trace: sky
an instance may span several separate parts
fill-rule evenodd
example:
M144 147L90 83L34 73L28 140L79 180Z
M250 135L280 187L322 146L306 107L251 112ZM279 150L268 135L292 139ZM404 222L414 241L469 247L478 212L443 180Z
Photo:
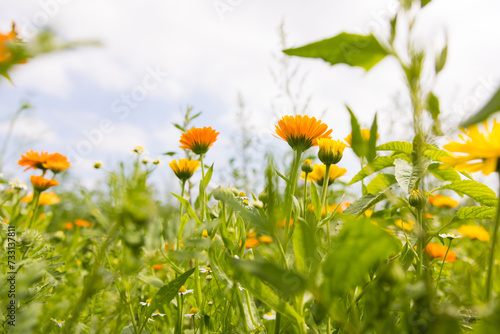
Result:
M221 134L205 160L209 163L215 162L216 183L226 184L230 181L228 160L238 154L235 147L242 122L247 127L256 143L251 154L262 157L264 151L285 152L289 149L286 143L273 137L274 127L279 117L293 112L290 100L283 93L285 61L289 72L297 69L298 75L291 80L291 89L300 106L311 97L307 110L308 115L319 117L332 128L334 138L343 138L351 131L346 104L355 111L362 125L368 128L376 112L379 118L380 142L410 139L408 101L401 72L395 59L388 57L368 72L343 65L331 66L321 60L286 57L280 52L285 47L295 47L334 36L342 31L385 36L388 20L399 4L394 0L311 1L289 0L262 1L234 0L178 1L154 0L141 1L119 0L3 0L0 5L0 31L7 32L13 20L17 23L21 37L28 39L47 26L63 41L98 41L100 46L87 46L42 56L16 68L11 74L13 85L5 80L0 81L0 141L4 138L12 115L22 101L29 101L33 108L25 112L16 124L6 157L4 173L11 177L27 177L15 163L21 154L30 148L66 154L72 163L71 173L91 188L102 179L103 173L93 170L94 161L102 161L105 168L114 169L118 161L132 159L130 153L135 145L143 146L154 160L164 152L177 151L181 157L178 141L180 133L172 124L182 121L182 112L189 106L202 113L193 126L211 126ZM443 127L448 137L455 136L458 123L477 111L496 90L500 82L500 43L500 1L433 0L419 15L414 28L416 46L436 55L447 40L449 47L447 65L437 79L424 77L424 84L433 86L441 103ZM163 162L155 173L155 182L167 184L176 183L168 164L170 157L162 156ZM341 166L347 168L346 182L357 173L359 164L351 152L347 152ZM239 96L244 100L244 122L239 114ZM279 33L280 24L287 35L284 46Z

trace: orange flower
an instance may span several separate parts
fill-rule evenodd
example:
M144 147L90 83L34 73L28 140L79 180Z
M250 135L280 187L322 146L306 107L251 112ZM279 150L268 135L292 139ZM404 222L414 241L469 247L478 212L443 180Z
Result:
M280 138L286 141L293 150L297 150L304 151L313 146L317 146L317 139L322 138L330 138L332 130L328 130L328 126L320 121L313 117L298 115L292 116L288 115L282 117L275 129L277 135L276 138Z
M49 156L50 155L46 152L42 151L39 153L32 150L29 151L28 151L23 155L21 155L21 160L17 161L20 166L27 166L26 170L25 171L31 168L36 169L40 169L45 170L45 167L43 165L47 160Z
M174 249L173 245L169 244L171 243L165 242L165 250L168 251L172 250Z
M158 271L164 268L164 266L160 264L155 264L154 266L153 264L153 269L154 271Z
M50 187L58 185L60 183L56 180L50 179L46 179L42 176L31 176L30 178L33 186L36 191L42 192L50 188Z
M472 239L476 239L482 241L488 242L490 239L490 235L489 233L484 227L480 226L476 226L462 225L458 230L459 233L468 237Z
M70 167L70 163L69 162L65 156L58 153L53 153L55 154L50 154L47 159L43 164L43 167L50 170L56 174L65 170Z
M79 227L92 227L92 223L88 221L79 219L76 219L74 222L75 225Z
M260 236L258 239L259 242L263 244L266 244L274 242L272 241L274 240L270 237L266 236Z
M11 52L7 46L9 43L13 43L20 42L20 40L17 36L17 32L15 30L15 25L16 24L12 23L12 27L10 32L6 35L0 33L0 63L4 62L8 62L12 60L12 56ZM19 60L15 62L22 63L26 62L26 60Z
M258 240L254 238L250 238L246 240L245 244L245 248L254 248L258 246L260 244Z
M205 127L203 128L193 128L189 130L181 135L180 143L182 144L179 148L186 149L190 149L193 153L201 155L206 153L216 140L219 133L210 127Z
M174 173L181 181L185 181L189 179L199 167L200 165L198 160L182 159L178 159L180 160L173 160L173 161L169 163L169 165L174 172Z
M74 227L73 223L69 222L67 222L64 224L64 228L67 230L72 230Z
M51 205L59 203L60 201L59 197L54 193L41 193L40 196L39 201L39 205ZM30 193L30 194L26 196L21 200L25 203L31 203L33 200L33 193Z
M439 194L435 194L434 196L430 195L428 200L433 206L440 207L454 208L458 206L459 204L458 202L450 197L446 196L443 196Z
M433 243L429 243L425 248L425 251L432 259L437 258L444 258L448 247ZM456 253L450 249L446 257L445 261L448 262L454 262L457 260Z
M286 218L284 218L284 219L276 223L278 224L275 224L279 227L285 227L286 222ZM293 224L293 219L290 219L289 227L290 225L290 228Z

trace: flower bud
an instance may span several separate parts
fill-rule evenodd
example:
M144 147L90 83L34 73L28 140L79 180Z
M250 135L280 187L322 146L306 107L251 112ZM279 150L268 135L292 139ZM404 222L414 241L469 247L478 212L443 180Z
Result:
M409 197L409 201L410 205L418 209L422 209L426 204L427 200L426 196L419 190L416 189L412 191Z
M100 161L96 161L98 162L95 162L93 167L96 169L100 169L102 167L102 163Z
M206 280L210 281L211 279L212 281L212 277L209 273L206 277Z
M302 164L301 166L301 170L306 173L310 173L314 170L313 169L312 163L310 159L306 159Z
M268 200L268 194L266 190L264 190L264 191L260 193L258 197L259 201L264 202L262 203L266 203Z
M214 199L218 200L219 201L225 201L229 199L230 198L234 197L234 195L232 191L226 187L218 186L217 188L213 190L212 194Z
M333 165L338 163L342 159L344 148L345 150L346 144L338 140L333 140L329 138L321 138L317 140L319 148L318 157L325 165Z

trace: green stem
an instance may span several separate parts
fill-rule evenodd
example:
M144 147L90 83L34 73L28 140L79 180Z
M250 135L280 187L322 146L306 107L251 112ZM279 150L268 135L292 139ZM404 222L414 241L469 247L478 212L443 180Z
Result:
M37 214L39 203L40 194L42 194L38 191L35 191L34 194L34 208L32 212L32 216L30 220L30 222L28 226L28 229L30 229L34 221Z
M417 222L419 227L418 244L418 259L417 274L417 278L421 280L423 268L423 253L425 238L425 234L422 219L422 213L420 209L417 209Z
M285 250L289 239L289 233L290 223L293 206L293 198L295 191L297 179L297 175L300 163L300 160L302 152L301 150L296 150L295 152L291 173L289 177L289 184L288 182L289 189L288 196L286 200L285 208L287 216L286 217L285 223L284 246L283 244Z
M328 211L326 206L325 208L325 204L327 207L327 202L326 200L328 191L329 181L330 169L331 165L330 164L326 164L325 175L324 182L323 180L323 185L321 201L321 210L325 209L326 214L328 214ZM328 248L330 245L330 224L328 220L326 223L327 231L326 237Z
M132 323L134 328L135 333L139 334L139 332L135 319L134 313L131 302L130 298L130 294L128 291L128 287L126 293L127 297L127 301L130 314ZM128 283L127 284L128 286Z
M182 329L182 322L183 316L182 312L183 308L183 295L180 295L179 299L177 300L179 301L178 306L177 314L178 312L177 326L176 333L180 333L179 334L183 332Z
M203 194L199 194L200 198L201 220L203 222L205 218L205 190L201 193ZM203 180L205 177L205 171L203 158L203 154L200 154L200 160L202 172L202 178L201 182L203 182Z
M195 282L196 298L197 303L199 312L203 314L203 301L201 291L200 273L199 270L199 260L195 258L195 274L194 272L195 277L194 278ZM200 333L204 333L204 326L202 321L200 324Z
M489 256L489 263L487 275L486 288L486 301L490 301L492 292L492 288L491 286L494 266L495 256L495 250L498 236L498 232L500 224L500 188L499 190L499 203L498 203L496 216L492 239L491 248Z
M440 270L437 281L436 282L436 292L439 286L439 281L441 276L445 261L447 257L447 255L450 249L451 245L453 239L450 239L448 247L442 262Z
M276 317L275 330L275 334L279 334L280 333L280 329L281 315L280 313L276 312Z
M308 174L310 173L305 172L304 188L303 195L303 216L304 220L306 218L306 214L307 208L306 209L307 201L307 192Z
M184 231L179 231L178 233L176 247L175 251L179 251L180 247L180 240L182 237L182 232ZM183 199L185 192L185 186L186 180L183 180L182 183L181 196ZM180 210L179 223L183 222L182 221L183 209L183 206L181 202L179 212Z

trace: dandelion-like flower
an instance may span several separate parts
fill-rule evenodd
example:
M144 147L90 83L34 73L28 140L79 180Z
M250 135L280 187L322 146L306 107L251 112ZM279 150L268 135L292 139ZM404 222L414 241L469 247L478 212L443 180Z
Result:
M182 159L178 159L180 160L173 160L173 161L169 163L169 165L175 174L181 181L185 181L191 178L194 173L199 167L200 165L198 160Z
M319 147L318 158L325 164L330 165L334 165L338 163L342 158L343 154L346 144L338 140L333 140L330 138L320 138L316 140Z
M0 33L0 63L12 61L13 55L11 54L11 50L9 49L8 44L13 43L17 43L21 41L18 37L15 29L15 25L16 24L12 23L12 27L10 32L8 34L4 34ZM18 63L22 63L26 62L25 58L20 60L15 60L17 64Z
M491 131L489 128L487 122L483 123L484 130L482 132L478 124L473 125L465 129L461 129L462 134L458 135L462 142L451 142L443 147L454 154L449 157L444 157L440 160L445 164L440 168L445 168L452 167L459 171L471 172L472 173L481 171L483 174L488 175L493 172L498 170L498 161L500 157L500 125L495 119Z
M67 222L64 224L64 228L67 230L71 230L75 227L74 226L72 222Z
M260 242L255 238L250 238L245 241L245 248L248 249L254 248L260 245Z
M60 198L54 193L45 193L45 192L40 194L39 201L38 205L51 205L56 204L60 202ZM27 203L32 203L34 194L32 193L31 193L23 198L22 197L22 202Z
M455 262L457 259L455 251L449 250L447 256L446 253L448 249L448 247L433 243L428 243L425 248L425 252L433 259L436 258L442 258L446 257L445 261L448 262Z
M469 237L471 239L476 239L481 241L488 242L490 241L490 235L488 231L483 227L482 226L478 226L462 225L458 230L458 232L465 236Z
M181 145L180 148L185 149L190 149L194 153L199 155L207 153L209 149L217 139L219 133L210 127L204 127L202 128L193 128L182 134L180 141Z
M154 266L153 264L153 269L154 271L158 271L164 268L164 266L160 264L155 264Z
M50 188L51 187L58 185L60 183L56 180L52 179L46 179L42 176L31 176L30 178L33 186L36 191L42 192Z
M322 186L324 182L325 178L326 170L326 166L324 165L315 164L312 172L308 174L308 179L315 182L319 185ZM335 165L331 165L329 173L329 185L333 183L335 179L336 179L344 175L348 171ZM302 179L305 179L305 173L303 172L301 176Z
M452 198L447 196L443 196L439 194L434 194L436 195L431 195L428 200L430 204L431 204L436 207L441 207L454 208L458 206L459 204L457 201Z
M370 134L371 130L369 129L361 129L360 131L362 139L365 141L369 141L370 139ZM344 138L350 148L352 145L352 134L349 134L348 136ZM377 137L378 139L380 135L377 132Z
M282 117L278 122L275 131L277 135L276 137L285 140L293 150L297 150L304 151L313 146L317 146L317 139L322 138L330 138L332 130L328 130L328 126L320 121L313 117L298 115L292 116L288 115Z

